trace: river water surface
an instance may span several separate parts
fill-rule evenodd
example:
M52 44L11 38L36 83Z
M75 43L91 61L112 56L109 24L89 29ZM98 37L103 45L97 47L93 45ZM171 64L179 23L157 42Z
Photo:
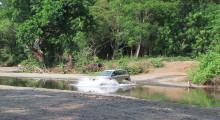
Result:
M142 99L154 100L170 102L184 104L200 106L207 107L220 107L220 88L214 88L192 89L186 88L170 87L148 86L144 85L126 84L120 84L116 83L113 81L108 82L104 81L94 81L96 82L85 80L81 82L81 83L76 81L58 80L50 80L28 79L20 79L16 78L0 77L0 85L18 86L22 87L26 87L45 88L50 89L71 90L76 91L89 92L107 94L116 94L125 96L129 96ZM86 83L84 85L83 82L84 82Z

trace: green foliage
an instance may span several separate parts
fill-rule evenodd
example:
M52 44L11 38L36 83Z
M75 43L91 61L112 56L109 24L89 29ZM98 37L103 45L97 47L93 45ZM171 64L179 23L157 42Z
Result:
M25 52L27 56L26 60L24 60L18 64L22 66L22 70L25 72L44 72L40 70L45 69L45 65L43 63L39 62L37 58L34 57L32 53L28 50L25 51Z
M219 19L220 17L219 10L220 6L219 4L212 3L208 4L202 4L201 7L205 7L204 8L198 11L191 13L190 12L186 18L188 28L186 31L187 35L187 39L188 41L192 41L193 45L192 43L191 47L196 54L200 52L204 53L209 50L213 48L213 42L215 45L218 41L219 43L219 32L220 28L219 27L220 23Z
M123 58L123 50L122 49L120 50L115 51L114 55L114 59L118 59Z
M128 70L130 74L135 75L142 73L144 73L148 72L149 66L149 64L142 61L143 60L139 60L136 58L125 57L117 60L115 60L105 62L106 67L104 68L107 69L115 69L117 68L126 69Z
M100 64L101 62L102 61L98 58L100 57L94 56L93 58L93 62L96 64Z
M59 66L59 68L60 72L64 72L65 68L65 67L64 63L60 63Z
M148 72L149 66L149 65L145 63L146 64L144 64L140 62L141 63L136 63L136 64L132 66L133 65L129 65L125 68L128 69L130 74L132 75L136 75L141 73L145 73Z
M76 52L76 54L74 55L77 62L76 65L79 67L83 67L83 65L85 65L89 63L90 61L89 56L90 58L90 52L88 48L84 48L83 50L82 48L80 52Z
M189 71L188 72L188 79L192 81L194 83L199 83L207 81L211 81L214 77L219 77L220 75L220 53L214 52L209 52L204 55L201 55L198 59L200 62L199 66Z
M126 56L128 57L121 57L121 58L116 60L118 64L126 64L132 61L135 62L133 61L138 61L138 59L137 58L133 58Z
M186 95L185 99L182 100L181 103L193 105L199 106L214 107L220 107L220 99L216 97L215 99L211 94L210 94L205 91L197 89L193 89L195 90L190 90Z
M193 105L207 107L220 107L220 98L214 95L213 94L215 90L211 91L211 93L208 89L208 91L201 89L189 89L187 92L187 89L183 90L183 89L180 91L187 93L185 94L179 95L178 100L175 95L171 96L166 94L170 94L170 91L169 93L162 90L160 91L156 91L152 90L152 92L149 88L141 87L135 87L130 90L130 94L131 96L143 99L154 100L164 101L168 102L181 103L179 104ZM156 89L158 88L153 88Z
M9 78L3 78L5 79L0 79L0 84L5 85L15 86L26 87L42 88L58 89L62 90L67 89L71 89L66 86L67 81L59 80L61 81L57 80L35 80L25 79Z
M41 68L43 68L43 64L39 63L39 61L37 59L33 58L34 59L22 61L20 64L21 65L24 72L43 72L38 70Z
M149 61L151 61L151 65L156 68L159 68L164 66L163 62L163 58L159 58L161 57L157 58L153 58Z
M140 60L133 58L134 54L139 58L146 57L169 56L167 57L151 59L152 67L163 67L163 61L180 60L189 60L201 53L205 54L208 51L220 52L220 4L218 0L152 0L141 0L143 1L131 0L126 1L122 0L98 0L94 1L88 0L1 0L0 10L0 64L7 66L17 65L24 60L33 62L33 58L30 55L38 59L44 67L62 66L66 65L74 66L81 70L85 66L89 64L102 64L102 59L117 59L108 65L107 68L129 68L132 74L140 73L147 69L142 69L142 65L136 64L130 64L130 61ZM214 72L206 72L199 75L201 79L212 78ZM205 71L215 71L213 67L215 64L210 61L214 65ZM23 50L28 48L30 51Z
M16 35L17 28L17 24L15 24L11 22L7 19L3 20L0 20L0 65L7 66L12 66L17 64L22 61L25 57L24 51L21 44L16 41L17 39L15 35Z
M85 37L87 32L91 30L93 23L93 19L89 12L89 7L94 2L90 1L66 0L57 1L53 0L38 0L34 1L28 0L15 0L8 2L3 2L3 6L11 10L5 12L7 13L13 14L7 18L9 18L14 22L19 23L19 27L17 35L18 39L18 42L23 44L27 46L34 54L39 54L39 50L42 50L41 54L43 53L42 57L44 57L44 62L47 66L51 66L51 63L57 62L57 60L61 60L62 63L64 61L56 56L63 56L64 59L66 54L71 55L75 51L79 52L81 48L87 47L89 43ZM40 39L38 45L36 43L36 39Z

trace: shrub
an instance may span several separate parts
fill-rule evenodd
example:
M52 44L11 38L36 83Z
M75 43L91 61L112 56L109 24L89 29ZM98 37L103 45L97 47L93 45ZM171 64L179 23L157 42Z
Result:
M119 64L126 64L132 61L137 61L137 59L136 58L124 57L117 60L118 65Z
M75 60L77 67L83 67L85 65L89 64L91 59L90 60L91 56L90 53L90 49L88 48L83 48L85 49L81 49L80 52L74 52L73 55L75 58Z
M118 68L122 69L126 69L128 70L130 74L135 75L140 73L147 72L149 67L149 64L147 63L142 63L141 61L137 61L137 59L128 57L123 57L123 58L116 60L109 61L104 64L106 64L105 69L114 69Z
M94 56L93 58L93 62L96 64L100 64L101 62L102 61L98 58L100 57Z
M159 68L164 66L163 61L163 59L161 58L154 58L150 60L151 62L151 66L156 67L154 68Z
M124 68L127 69L128 69L130 74L135 75L140 74L138 73L143 73L148 71L149 65L147 64L138 63L133 65L128 65Z
M88 64L83 67L83 71L84 73L87 72L97 72L101 70L102 65L101 64L97 64L91 63L89 64Z
M22 70L25 72L44 72L44 69L40 69L43 68L43 64L39 62L37 61L39 60L33 59L31 60L26 60L20 63L22 67Z
M65 68L64 62L63 64L62 61L59 65L59 70L60 72L64 72Z
M203 83L207 81L211 81L213 78L218 77L220 76L220 53L214 52L208 52L208 53L204 55L200 55L198 59L200 62L200 64L194 69L188 71L188 79L192 81L192 83L200 83L204 82Z
M130 66L126 68L128 69L128 70L131 75L135 75L139 74L139 69L135 68L137 67Z

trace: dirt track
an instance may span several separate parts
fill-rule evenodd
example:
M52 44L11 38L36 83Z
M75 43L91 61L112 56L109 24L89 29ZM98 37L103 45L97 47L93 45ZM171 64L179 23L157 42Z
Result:
M139 75L135 76L131 76L132 83L133 82L139 84L152 85L169 86L184 87L188 87L188 81L185 80L186 75L185 70L190 67L190 65L194 62L192 61L178 61L174 62L165 62L165 66L162 68L153 69L151 68L148 73L146 73ZM29 73L15 73L12 71L19 71L19 68L15 67L0 67L0 77L9 77L28 78L48 79L55 79L76 80L80 80L81 78L90 77L86 75L66 74L49 74ZM198 87L199 86L193 85L196 87Z

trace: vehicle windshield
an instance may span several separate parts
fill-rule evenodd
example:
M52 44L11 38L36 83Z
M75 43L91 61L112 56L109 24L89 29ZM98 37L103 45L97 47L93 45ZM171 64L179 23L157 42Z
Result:
M103 72L98 76L111 76L113 71L105 71Z

